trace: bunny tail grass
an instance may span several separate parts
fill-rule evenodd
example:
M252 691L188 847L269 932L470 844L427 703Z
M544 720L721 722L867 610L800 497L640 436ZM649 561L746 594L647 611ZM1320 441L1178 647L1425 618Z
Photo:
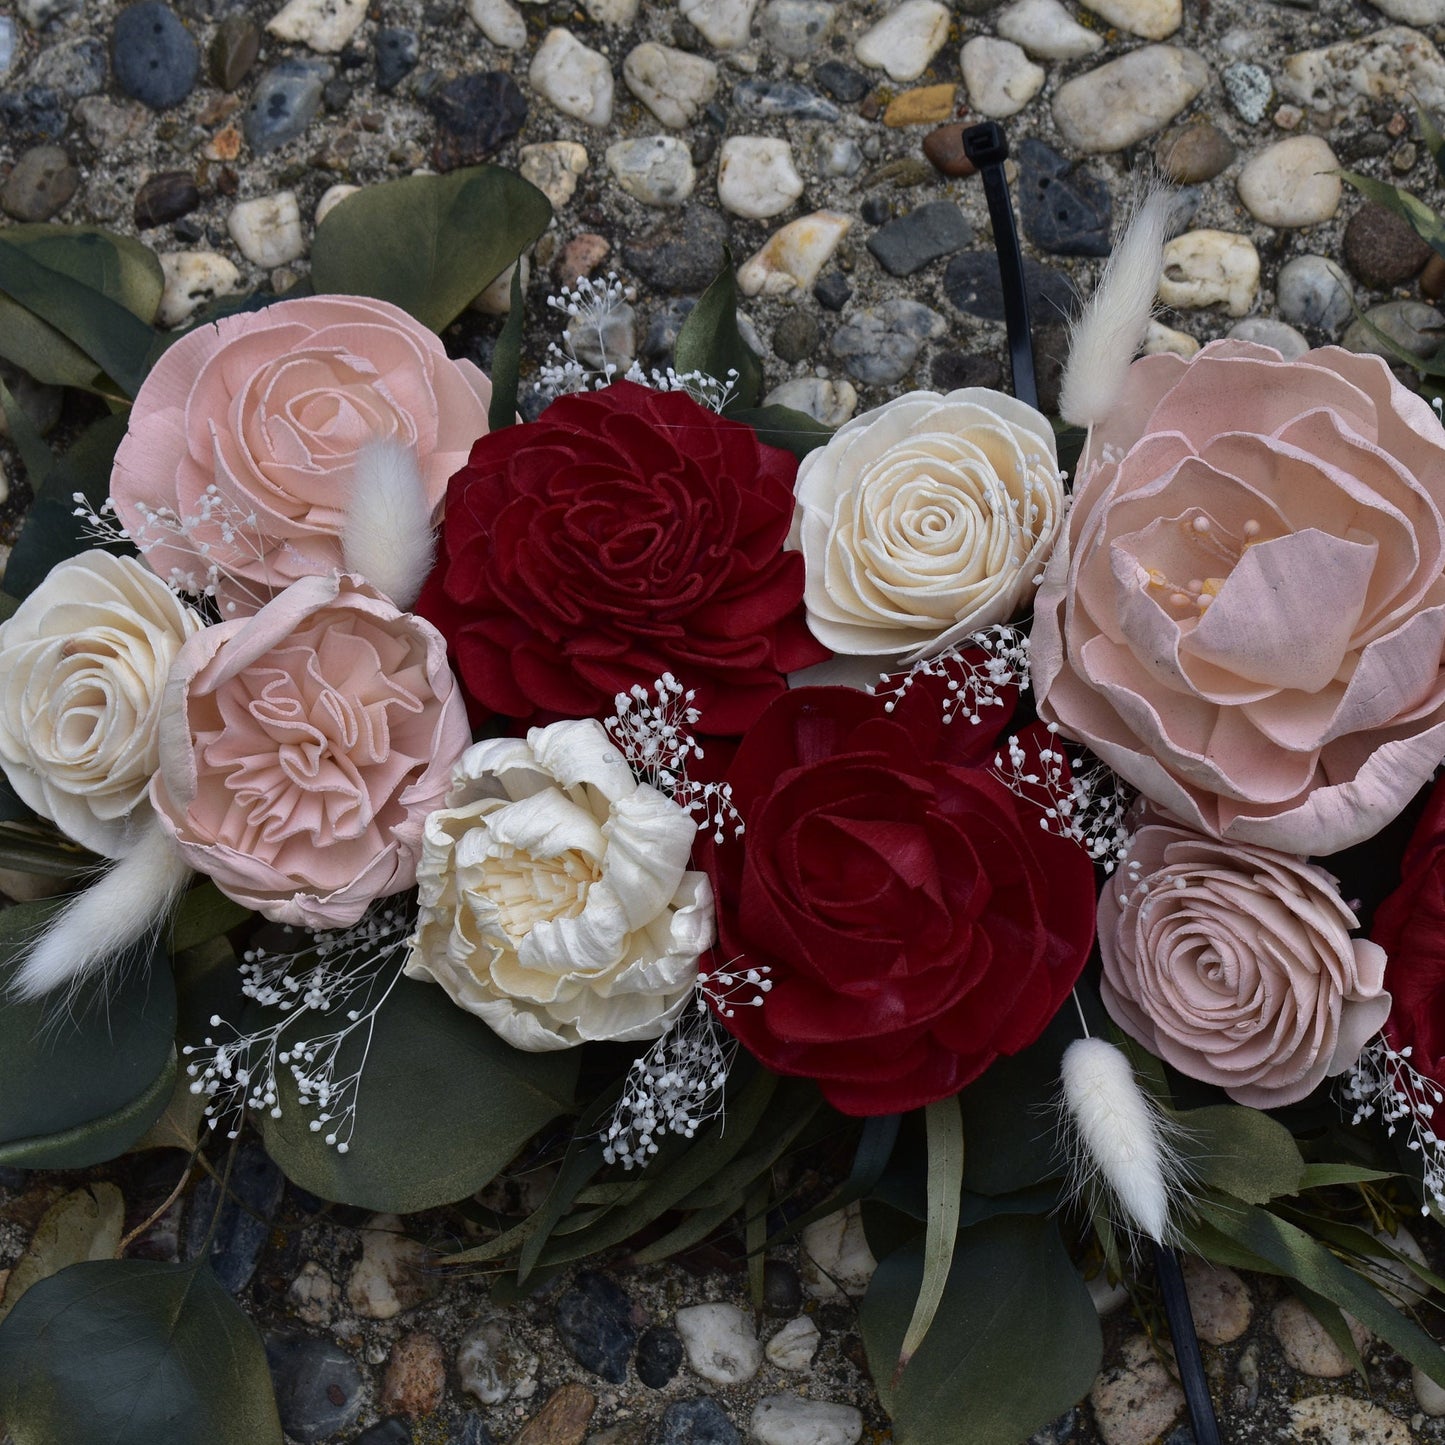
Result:
M429 505L414 451L404 444L390 439L374 439L358 450L342 540L346 569L361 576L405 611L413 605L434 563L436 544Z
M1093 1178L1103 1184L1123 1217L1118 1221L1159 1244L1167 1243L1173 1235L1172 1215L1176 1196L1183 1192L1189 1173L1177 1147L1179 1130L1140 1087L1128 1058L1117 1048L1103 1039L1085 1038L1070 1043L1061 1063L1062 1097L1066 1150L1078 1188Z
M40 935L12 979L9 991L19 1000L34 1000L59 988L74 989L92 975L105 970L121 952L161 925L192 874L160 824L151 820L133 849L86 889L70 900Z
M1175 192L1156 189L1137 208L1111 254L1104 271L1084 311L1073 326L1060 397L1060 411L1065 421L1088 428L1106 419L1123 392L1128 367L1142 343L1155 302L1162 268L1162 251L1179 204Z

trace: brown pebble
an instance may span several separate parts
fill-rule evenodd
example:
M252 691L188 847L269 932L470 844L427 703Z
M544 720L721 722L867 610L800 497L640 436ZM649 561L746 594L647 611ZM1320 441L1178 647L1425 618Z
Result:
M1404 220L1374 202L1366 202L1349 220L1343 234L1343 254L1348 268L1359 280L1372 287L1387 288L1409 280L1420 272L1432 254L1431 249Z
M558 264L557 272L560 284L571 289L582 276L590 276L610 252L610 244L605 237L594 233L582 233L567 241Z
M931 124L946 120L953 115L956 96L956 86L946 83L914 88L902 93L889 102L883 115L884 126L899 127L922 124Z
M215 126L228 119L240 108L242 102L240 97L232 95L218 95L209 100L197 115L198 124L208 127Z
M228 198L234 197L237 193L239 188L239 178L237 173L231 166L223 166L216 175L215 186L218 193L222 196Z
M1421 273L1419 283L1422 296L1431 301L1439 301L1445 294L1445 257L1433 252Z
M1172 180L1180 184L1198 184L1214 178L1231 164L1237 153L1235 146L1220 128L1208 121L1197 121L1191 124L1169 131L1156 143L1155 156L1160 169Z
M393 1345L385 1372L379 1406L381 1414L399 1414L413 1418L435 1412L442 1402L446 1381L446 1359L440 1340L428 1333L416 1332L405 1335Z
M967 127L965 122L956 122L939 126L922 139L922 149L925 157L942 174L952 177L965 177L975 173L976 167L964 152L962 136Z
M207 62L209 77L218 88L227 92L236 90L248 74L258 57L262 38L260 29L254 20L243 14L232 14L222 21L208 49Z
M875 90L867 95L859 105L859 113L865 120L872 120L877 119L884 109L884 98Z
M55 145L40 145L25 151L18 159L0 194L0 206L8 216L23 222L47 221L66 205L80 186L80 175L63 148Z
M240 132L233 126L227 126L216 134L203 148L202 153L205 158L224 162L235 160L240 154L242 139Z
M569 1382L558 1388L535 1415L526 1423L513 1439L512 1445L580 1445L587 1433L587 1427L596 1406L596 1399L583 1385Z
M1409 120L1402 112L1395 112L1390 118L1385 127L1388 135L1397 139L1406 134L1409 129Z
M200 193L192 174L186 171L166 171L150 177L136 193L134 204L134 221L139 230L163 225L187 215L199 205Z

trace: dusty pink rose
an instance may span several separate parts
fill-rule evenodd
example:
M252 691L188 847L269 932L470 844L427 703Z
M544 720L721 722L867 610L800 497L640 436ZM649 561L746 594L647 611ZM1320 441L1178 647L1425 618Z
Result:
M1445 755L1445 520L1445 431L1426 403L1397 383L1382 360L1327 347L1290 361L1259 345L1222 340L1188 361L1162 354L1135 362L1116 414L1092 431L1080 463L1067 540L1053 555L1037 598L1032 659L1041 715L1086 744L1159 807L1204 832L1303 854L1329 854L1373 835L1403 808Z
M121 520L156 573L197 592L203 590L209 565L220 569L219 592L235 613L250 612L293 580L342 567L340 539L356 454L370 439L391 438L412 448L434 513L441 507L449 477L465 462L472 443L486 432L490 382L473 364L448 358L438 337L395 305L364 297L324 295L276 303L260 311L234 315L186 335L164 352L135 399L129 426L117 452L110 492ZM166 512L188 524L184 539L149 514Z
M1386 954L1376 943L1349 937L1358 920L1340 897L1334 879L1322 869L1290 854L1244 844L1228 844L1172 826L1148 825L1136 832L1125 867L1112 877L1099 902L1098 931L1103 967L1101 994L1111 1016L1125 1031L1187 1076L1220 1086L1239 1103L1263 1109L1297 1102L1326 1078L1349 1068L1389 1014L1391 998L1383 989Z
M428 622L403 612L353 575L302 578L254 615L206 628L182 647L170 672L160 734L160 770L151 786L152 803L191 867L211 877L225 894L271 919L317 929L355 923L371 902L413 885L426 815L444 802L452 766L470 742L464 707L447 664L445 642Z

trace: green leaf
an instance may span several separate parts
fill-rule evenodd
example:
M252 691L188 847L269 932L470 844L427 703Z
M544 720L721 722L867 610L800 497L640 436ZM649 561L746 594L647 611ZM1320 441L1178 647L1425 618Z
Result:
M159 950L136 951L114 970L109 984L96 978L82 985L72 1002L57 998L26 1003L9 997L0 1011L0 1163L29 1167L81 1168L122 1154L159 1117L170 1094L176 1066L174 1044L176 997L170 969ZM29 942L61 906L54 900L0 911L0 993L4 992Z
M889 1382L924 1274L922 1243L910 1244L881 1261L861 1308L862 1332L873 1375L892 1420L896 1445L959 1445L961 1421L967 1421L967 1445L1014 1445L1073 1405L1092 1385L1103 1352L1099 1322L1084 1283L1071 1264L1054 1221L1034 1216L1003 1215L961 1232L941 1305L930 1333L895 1387Z
M1203 1185L1249 1203L1262 1204L1276 1197L1298 1193L1307 1167L1291 1134L1284 1126L1258 1110L1235 1105L1216 1105L1172 1114L1186 1132L1179 1146L1196 1179Z
M524 305L521 277L521 264L516 264L511 277L509 311L494 349L491 368L492 393L488 415L488 431L498 431L514 424L516 419L523 333Z
M62 835L47 822L33 819L35 815L19 811L25 807L9 790L7 785L0 793L0 866L59 879L70 879L94 869L101 860Z
M726 412L730 419L744 423L756 432L760 441L793 453L799 460L831 439L833 430L806 413L784 406L775 404L766 406L729 408Z
M724 415L733 416L737 410L756 408L761 390L762 374L760 362L743 340L737 324L737 294L731 254L726 252L723 268L706 289L681 326L674 348L674 369L681 375L698 372L724 383L730 372L736 372L732 399L724 409Z
M251 910L233 901L207 880L190 889L182 899L172 916L169 938L170 948L177 953L195 948L224 934L255 916Z
M1293 1290L1314 1316L1326 1334L1338 1348L1368 1388L1369 1384L1368 1375L1357 1345L1342 1311L1327 1299L1296 1282Z
M20 455L21 462L34 489L55 464L55 457L27 413L4 383L0 380L0 406L3 410L10 438ZM0 316L0 329L5 324Z
M11 1312L30 1286L81 1260L113 1259L119 1249L124 1227L124 1200L120 1190L112 1183L100 1182L67 1193L46 1211L20 1260L10 1271L0 1303L0 1322Z
M902 1115L875 1115L864 1120L848 1179L832 1194L769 1238L769 1244L776 1244L795 1236L809 1225L871 1194L886 1170L898 1137Z
M1445 137L1431 115L1422 106L1417 112L1417 118L1424 141L1442 176L1445 176Z
M136 1260L80 1262L33 1286L0 1327L0 1413L17 1445L226 1445L282 1445L283 1438L263 1346L256 1329L206 1267Z
M515 174L491 165L454 171L442 176L414 176L367 187L336 205L317 229L311 250L312 279L317 291L365 295L394 303L439 332L543 233L551 216L551 207L543 193Z
M950 1271L959 1224L964 1166L964 1138L961 1113L956 1096L926 1105L925 1114L927 1141L927 1214L924 1247L924 1268L920 1290L895 1369L901 1375L926 1337L939 1308Z
M1298 1193L1316 1188L1358 1183L1381 1182L1398 1177L1395 1171L1384 1171L1346 1164L1319 1163L1307 1164L1299 1182Z
M266 1147L283 1171L297 1184L322 1198L382 1212L410 1213L464 1198L487 1184L541 1127L570 1109L578 1064L577 1050L526 1054L507 1045L483 1022L456 1006L437 985L402 977L376 1014L368 1045L366 1028L354 1031L341 1050L335 1076L346 1077L364 1064L350 1149L343 1155L308 1127L316 1112L300 1104L289 1071L280 1078L281 1119L261 1120ZM325 1023L319 1016L310 1027L320 1033Z
M1420 238L1440 254L1445 255L1445 221L1431 208L1405 190L1349 170L1340 173L1346 181L1368 198L1407 222Z

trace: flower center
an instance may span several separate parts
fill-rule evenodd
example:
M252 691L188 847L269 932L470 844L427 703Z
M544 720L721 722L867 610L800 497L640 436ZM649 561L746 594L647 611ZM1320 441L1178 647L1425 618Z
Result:
M1204 613L1224 586L1228 576L1248 548L1263 540L1261 522L1252 518L1245 521L1237 534L1203 513L1195 512L1179 519L1179 527L1185 538L1187 549L1201 560L1200 572L1205 573L1208 567L1224 563L1224 575L1196 575L1182 583L1170 577L1166 570L1151 566L1142 566L1141 580L1158 593L1170 608L1183 610L1186 615Z
M501 845L483 862L481 892L495 908L495 920L513 943L518 944L539 923L581 915L591 886L601 878L601 868L575 849L540 858L510 845Z

